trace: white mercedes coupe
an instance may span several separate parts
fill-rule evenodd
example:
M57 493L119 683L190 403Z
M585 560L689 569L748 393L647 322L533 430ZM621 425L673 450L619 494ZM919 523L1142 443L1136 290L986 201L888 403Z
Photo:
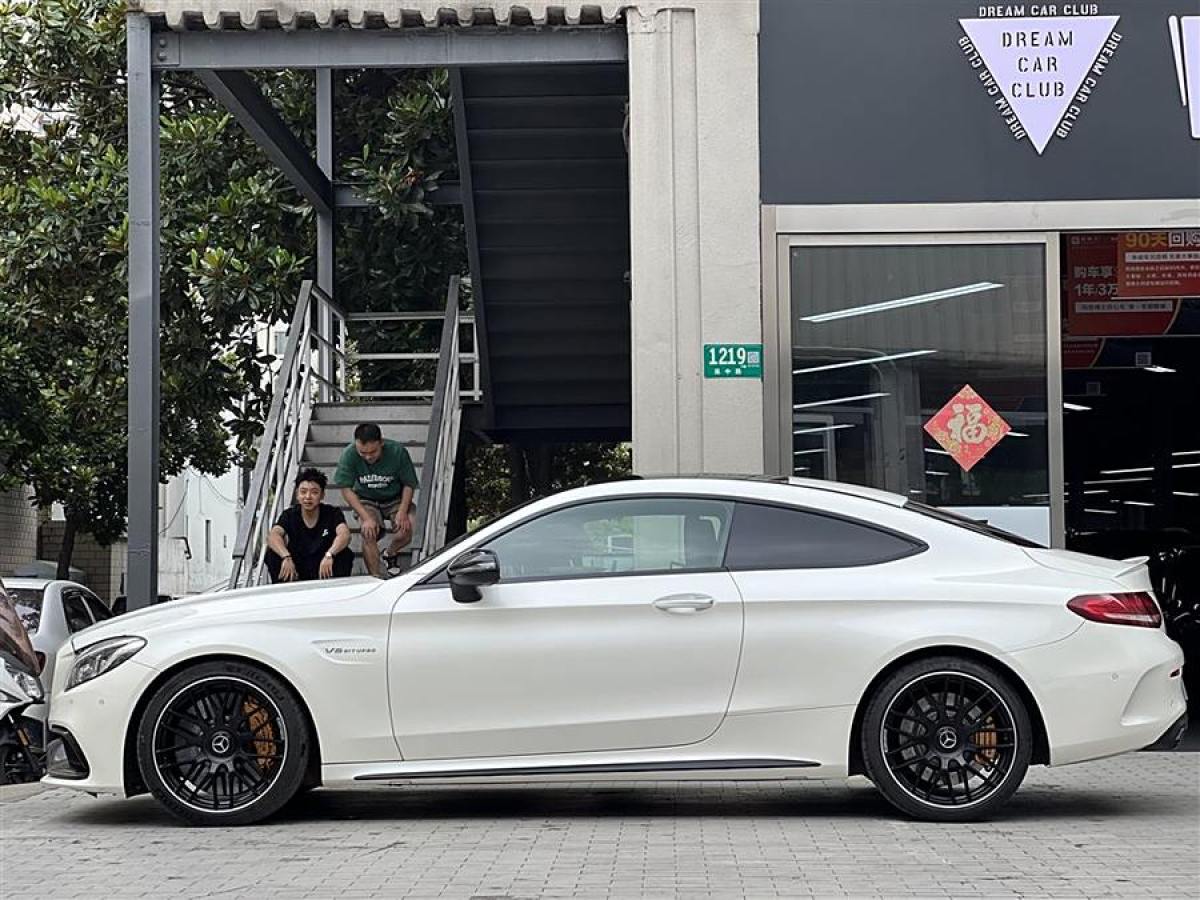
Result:
M174 815L194 825L246 824L267 818L305 788L350 782L838 778L863 773L900 812L926 820L961 821L990 815L1015 792L1030 764L1064 765L1178 740L1187 719L1180 649L1165 633L1143 559L1119 562L1040 547L989 526L875 490L817 480L706 478L634 479L569 491L520 507L390 581L367 577L249 589L180 600L110 620L79 632L59 652L51 702L48 785L130 796L149 790Z

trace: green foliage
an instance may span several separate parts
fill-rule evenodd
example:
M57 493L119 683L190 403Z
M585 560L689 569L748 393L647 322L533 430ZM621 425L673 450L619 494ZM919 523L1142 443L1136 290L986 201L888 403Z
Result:
M126 485L127 204L124 66L124 3L117 0L20 0L0 3L0 90L10 110L0 127L0 317L0 450L5 484L31 483L39 506L62 502L71 520L104 542L118 537L124 530ZM179 75L163 85L162 145L162 476L169 476L189 465L214 474L228 468L230 430L246 450L263 415L265 358L258 350L254 328L281 316L295 293L311 252L311 216L236 123L189 76Z
M568 489L612 480L630 475L632 470L631 447L627 444L541 444L532 446L494 445L471 447L467 454L467 516L471 527L495 517L521 503Z
M108 542L123 533L126 509L127 219L124 0L0 0L0 275L0 487L31 483L37 504L62 503L78 528ZM164 479L190 465L212 474L252 458L269 402L268 368L273 361L255 334L289 315L302 278L314 276L314 215L243 130L192 76L180 71L163 80L161 133L161 472ZM438 308L449 276L463 269L462 227L459 213L423 203L453 156L453 133L444 73L350 73L339 88L337 132L346 172L381 209L356 211L339 229L340 286L351 308ZM259 84L287 122L312 146L315 115L311 73L285 72L262 77ZM365 144L384 135L377 149ZM368 350L370 334L358 340Z
M336 102L340 112L337 133L344 175L373 206L343 211L339 220L337 297L347 309L358 311L443 311L449 277L467 271L465 237L460 207L429 204L440 179L456 177L454 130L447 73L443 70L390 71L368 70L350 73L337 85ZM390 323L356 327L355 336L360 352L437 351L440 328L430 323ZM358 370L363 390L416 390L432 388L436 366L430 361L399 363L363 363Z

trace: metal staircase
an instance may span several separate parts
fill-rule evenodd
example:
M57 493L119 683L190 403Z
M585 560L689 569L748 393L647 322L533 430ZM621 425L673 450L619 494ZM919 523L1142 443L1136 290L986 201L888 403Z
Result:
M362 422L376 422L385 437L404 443L412 458L421 484L416 496L417 524L413 539L405 553L409 562L419 561L445 544L463 399L480 399L479 358L474 349L473 318L459 314L459 280L452 277L442 313L345 313L309 280L301 286L255 468L242 510L229 587L238 588L266 582L267 576L263 561L269 529L291 502L292 484L300 469L311 466L324 472L331 482L341 451L353 441L353 429ZM441 321L441 342L436 352L385 352L359 355L379 362L437 360L435 383L428 389L396 391L351 391L346 388L352 361L347 352L347 336L356 323L382 321ZM359 524L342 499L340 490L331 485L325 501L342 508L353 533L351 548L356 554L356 573L364 573ZM473 373L473 384L465 389L460 380L465 367ZM468 331L471 350L462 351L463 331Z
M496 442L619 441L631 438L631 376L629 187L628 159L623 138L629 73L625 64L486 66L451 71L458 157L473 282L472 293L484 356L488 415L483 429Z

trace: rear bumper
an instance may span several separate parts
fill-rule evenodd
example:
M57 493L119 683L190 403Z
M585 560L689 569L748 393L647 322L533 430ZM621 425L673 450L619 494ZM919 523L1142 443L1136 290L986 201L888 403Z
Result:
M1174 750L1181 742L1188 728L1188 716L1185 712L1168 728L1158 740L1142 749L1150 751L1165 751Z
M1076 633L1061 641L1018 652L1012 658L1033 677L1029 683L1043 716L1049 747L1050 765L1063 765L1135 751L1156 743L1188 712L1181 673L1184 660L1180 647L1161 630L1087 622Z

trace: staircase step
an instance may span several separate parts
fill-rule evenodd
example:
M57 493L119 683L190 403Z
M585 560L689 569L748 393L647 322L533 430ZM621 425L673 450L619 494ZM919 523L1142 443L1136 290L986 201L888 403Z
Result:
M308 438L310 443L335 444L345 447L352 443L356 422L310 422ZM430 426L428 421L410 421L376 420L384 437L407 444L425 443Z
M429 422L431 413L431 404L411 403L398 403L394 402L364 402L325 404L313 404L313 421L321 423L348 422L356 425L363 422L388 423L398 424L403 423Z

